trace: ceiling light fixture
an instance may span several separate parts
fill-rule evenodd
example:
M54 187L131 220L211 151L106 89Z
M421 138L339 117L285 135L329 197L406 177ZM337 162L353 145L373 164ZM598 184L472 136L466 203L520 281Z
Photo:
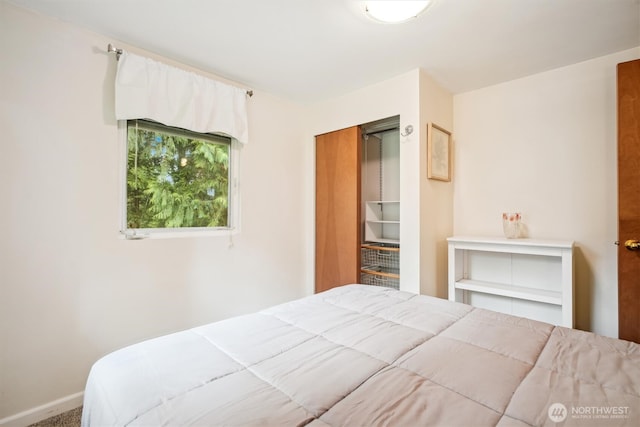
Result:
M433 2L433 0L428 0L424 1L371 1L365 2L365 12L372 18L378 21L386 23L400 23L416 17L427 9Z

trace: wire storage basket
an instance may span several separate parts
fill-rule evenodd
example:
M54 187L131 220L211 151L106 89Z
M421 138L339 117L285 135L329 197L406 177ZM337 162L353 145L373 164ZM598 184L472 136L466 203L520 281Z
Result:
M361 272L361 283L363 284L377 286L392 288L398 290L399 288L399 278L383 276Z
M361 248L361 283L369 285L387 287L395 289L399 289L399 253L399 245L395 244L381 243L364 243Z
M371 245L364 245L361 249L361 264L363 269L367 269L380 268L374 271L382 271L397 274L399 273L399 258L400 254L398 245L382 244L376 244L375 246Z

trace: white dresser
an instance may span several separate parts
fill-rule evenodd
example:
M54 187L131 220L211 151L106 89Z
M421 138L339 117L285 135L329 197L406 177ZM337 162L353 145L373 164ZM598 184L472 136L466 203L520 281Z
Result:
M548 240L475 237L448 237L448 278L449 300L470 304L474 306L538 320L572 328L574 324L573 297L574 286L573 255L574 242Z

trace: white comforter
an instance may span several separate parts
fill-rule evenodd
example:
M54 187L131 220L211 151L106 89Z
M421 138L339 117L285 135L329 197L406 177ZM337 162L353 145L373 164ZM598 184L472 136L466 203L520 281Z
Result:
M253 314L242 316L143 342L115 352L94 363L87 383L82 421L84 426L134 425L139 426L230 425L309 426L412 426L425 425L496 426L556 425L555 421L562 421L562 425L640 425L640 345L497 313L439 299L375 287L351 284Z

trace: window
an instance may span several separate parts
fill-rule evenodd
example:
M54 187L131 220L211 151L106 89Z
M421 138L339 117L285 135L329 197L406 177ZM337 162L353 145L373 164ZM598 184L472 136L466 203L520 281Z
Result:
M128 238L169 236L188 231L202 233L234 229L235 217L235 169L233 161L237 153L234 142L229 137L211 134L204 134L166 126L155 122L143 120L127 120L126 125L126 176L123 231Z

